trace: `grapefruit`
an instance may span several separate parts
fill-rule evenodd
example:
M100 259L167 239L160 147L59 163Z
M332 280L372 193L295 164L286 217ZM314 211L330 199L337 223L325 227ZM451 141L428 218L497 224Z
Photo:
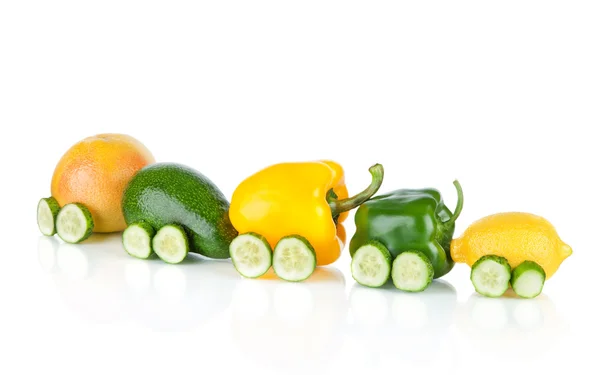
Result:
M141 142L131 136L124 134L101 134L88 137L74 144L60 159L54 171L51 184L51 194L57 200L61 207L69 203L80 203L86 206L92 214L95 233L103 233L118 232L124 230L126 226L121 207L122 194L127 184L136 173L145 166L155 162L153 155Z

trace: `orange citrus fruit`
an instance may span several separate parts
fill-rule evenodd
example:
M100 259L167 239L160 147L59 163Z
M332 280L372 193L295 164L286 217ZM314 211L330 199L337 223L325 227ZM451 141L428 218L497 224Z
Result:
M77 202L86 206L92 214L94 222L94 232L99 233L117 232L124 230L126 226L121 207L122 194L127 184L138 170L147 165L155 162L153 155L140 141L128 135L122 134L100 134L83 139L75 144L62 156L55 169L51 184L51 194L57 200L61 207L69 203Z

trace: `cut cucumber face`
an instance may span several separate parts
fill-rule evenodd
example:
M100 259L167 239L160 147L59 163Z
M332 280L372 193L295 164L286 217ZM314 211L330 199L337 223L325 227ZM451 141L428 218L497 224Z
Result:
M494 255L487 255L482 257L473 264L470 277L476 291L480 294L489 297L500 297L508 290L511 277L511 269L509 263L506 258Z
M404 251L395 258L392 267L391 276L395 287L401 290L409 292L419 292L425 290L432 282L434 274L434 270L430 260L422 252L416 251Z
M373 241L364 245L357 249L352 258L351 265L351 272L352 276L359 284L370 287L379 287L386 283L389 279L391 271L391 255L387 248L381 243Z
M94 225L93 219L91 213L83 204L77 203L70 203L61 208L57 216L56 223L56 230L59 237L64 241L68 243L79 243L90 237L93 231Z
M184 229L180 226L175 224L168 224L159 229L152 240L152 247L155 253L165 262L174 264L182 262L188 254L189 250L189 241Z
M60 208L59 204L53 196L48 198L43 198L38 202L37 213L37 222L40 232L44 235L49 236L53 236L56 232L56 221Z
M524 261L512 271L511 282L512 288L519 297L526 298L535 298L541 293L546 279L546 274L542 267L538 264L532 261Z
M137 223L133 223L124 230L122 237L124 248L128 254L134 257L142 259L147 259L153 254L152 245L152 240L155 234L155 231L152 226L144 222Z
M262 235L255 233L246 233L238 236L232 241L229 247L232 262L237 271L243 276L249 278L256 278L265 274L270 268L272 264L273 252L269 243Z
M314 249L311 245L304 237L296 235L291 235L282 238L277 244L273 252L273 269L277 276L283 280L296 282L305 280L313 273L316 267L316 255Z

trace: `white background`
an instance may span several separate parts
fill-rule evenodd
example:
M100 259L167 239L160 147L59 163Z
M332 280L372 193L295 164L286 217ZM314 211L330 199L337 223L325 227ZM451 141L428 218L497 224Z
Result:
M350 373L492 373L509 371L572 370L574 365L593 366L598 330L597 292L599 205L600 43L600 7L597 1L108 1L49 1L3 0L0 4L0 149L2 160L2 236L0 270L0 374L38 373L193 373ZM242 178L274 162L331 158L344 165L351 193L368 184L367 168L376 161L384 164L386 175L381 192L403 187L437 187L452 209L456 199L452 181L458 177L465 191L465 207L457 225L457 237L475 219L496 212L517 210L536 213L549 219L574 251L536 300L484 299L474 296L467 266L460 265L424 294L408 295L398 291L358 289L349 274L349 255L303 284L241 280L228 262L194 261L174 267L127 258L120 245L118 236L96 236L85 245L73 246L39 236L34 214L38 198L48 195L54 165L70 145L87 136L107 132L127 133L143 141L159 161L175 161L195 167L219 185L228 198ZM349 237L354 231L352 214L347 222Z

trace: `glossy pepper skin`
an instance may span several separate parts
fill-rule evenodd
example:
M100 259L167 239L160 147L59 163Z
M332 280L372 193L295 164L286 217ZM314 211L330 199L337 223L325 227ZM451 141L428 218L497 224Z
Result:
M355 214L356 231L350 242L350 252L352 256L360 246L371 240L377 240L387 247L394 258L405 250L417 250L422 252L431 260L434 270L434 279L445 275L453 268L454 264L450 254L450 245L455 229L455 222L462 210L463 202L463 194L462 189L458 181L454 181L458 196L456 208L453 214L444 204L442 197L439 191L435 189L402 189L374 197L361 205L357 210Z
M381 185L383 178L383 167L379 164L373 165L369 170L372 176L372 182L363 192L349 198L345 182L343 168L336 162L324 160L319 161L279 163L265 168L250 176L240 183L233 193L229 210L230 221L239 233L255 232L264 236L273 248L282 237L294 234L305 237L315 249L318 265L331 264L339 258L346 242L346 233L342 224L346 219L349 211L363 203L375 194Z

